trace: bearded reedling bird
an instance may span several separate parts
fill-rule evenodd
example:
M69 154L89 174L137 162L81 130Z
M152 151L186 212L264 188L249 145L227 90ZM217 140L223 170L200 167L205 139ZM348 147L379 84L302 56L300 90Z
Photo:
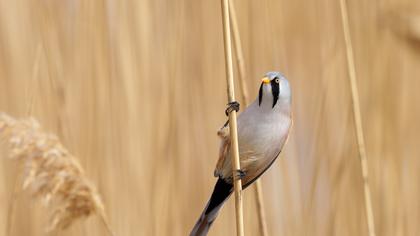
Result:
M216 218L219 211L224 203L229 197L233 190L233 176L241 178L243 190L250 185L262 175L273 163L280 153L288 137L289 131L292 124L291 113L291 91L288 80L279 72L268 72L262 80L258 96L253 103L248 106L237 118L238 139L240 162L241 169L233 173L231 164L230 147L230 137L229 128L226 123L218 133L221 138L219 157L214 174L218 178L212 194L205 208L190 234L190 236L206 236L210 227ZM239 111L239 104L235 102L230 104L226 112L227 113L233 110Z

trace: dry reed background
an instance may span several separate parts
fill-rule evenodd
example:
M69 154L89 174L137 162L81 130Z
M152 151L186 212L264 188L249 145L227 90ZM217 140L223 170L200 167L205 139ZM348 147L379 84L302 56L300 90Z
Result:
M215 133L225 120L226 87L225 80L220 1L54 1L0 0L0 110L19 118L31 113L50 132L58 134L64 145L79 158L87 176L95 183L103 199L111 225L117 235L186 235L204 206L215 182L212 173L217 157L218 139ZM293 88L294 130L282 156L262 179L270 235L367 235L360 164L358 160L341 22L339 1L280 1L235 1L248 75L247 80L251 96L256 96L260 76L267 70L281 70L288 76ZM414 0L398 1L359 1L348 1L349 16L359 87L377 235L417 235L420 230L420 170L418 139L420 131L419 80L420 69L419 2ZM25 192L17 192L12 223L12 235L45 235L44 225L48 218L47 212ZM0 157L0 235L5 235L7 216L18 168L14 161ZM234 202L232 197L211 229L210 235L232 235L234 231ZM246 190L244 194L245 235L257 235L259 231L253 192ZM58 235L105 235L106 231L98 218L90 217Z

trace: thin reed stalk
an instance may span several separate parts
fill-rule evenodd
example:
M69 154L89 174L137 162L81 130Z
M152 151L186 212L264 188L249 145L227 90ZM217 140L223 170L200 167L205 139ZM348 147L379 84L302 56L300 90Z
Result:
M11 235L12 231L14 211L15 202L18 195L20 188L19 190L18 184L20 180L20 177L17 173L13 182L13 189L9 199L11 199L9 201L7 213L6 226L6 235ZM16 171L20 171L21 167L19 164Z
M243 54L242 43L240 38L239 27L238 25L236 12L233 1L229 1L230 18L232 23L233 41L233 47L236 55L236 59L238 66L239 70L239 83L241 91L242 101L246 104L244 105L248 105L249 101L248 90L245 78L246 78L246 74L245 63Z
M255 181L255 192L254 190L256 202L258 213L259 220L259 224L260 232L262 236L267 236L268 234L268 232L266 220L265 209L263 195L262 184L260 179L259 179Z
M343 30L345 42L346 50L347 61L348 71L348 77L350 82L352 99L353 111L357 141L363 180L364 186L364 196L366 213L368 229L369 236L375 236L374 217L372 205L371 195L370 188L368 180L368 165L366 152L365 147L364 136L360 108L359 95L354 61L354 57L352 44L349 26L348 16L348 12L345 0L340 0L340 4Z
M31 83L29 83L26 89L27 101L26 115L29 116L32 114L35 98L36 87L37 85L36 81L38 76L39 71L39 67L41 55L41 44L38 44L36 51L35 58L33 66L32 71ZM6 232L8 233L5 235L11 235L12 226L13 222L13 216L14 210L15 200L18 194L19 189L18 186L19 178L18 173L13 182L13 191L10 197L7 213ZM17 172L19 173L20 169L20 165Z
M231 33L229 11L229 4L228 0L221 0L222 11L224 48L225 56L225 67L226 73L227 91L228 99L229 103L235 101L234 88L233 69L231 41ZM232 162L232 167L233 173L236 173L240 168L239 154L237 132L237 116L236 111L229 112L229 124L231 144ZM236 221L236 228L238 236L243 236L244 234L243 216L242 195L242 182L240 178L233 178L235 197Z
M242 101L243 105L246 107L249 103L248 88L246 82L246 70L245 63L242 46L237 19L236 12L233 1L229 1L230 17L232 23L233 41L234 48L239 74L239 83L241 91ZM255 181L254 190L256 203L258 214L260 232L262 236L268 236L268 231L267 227L265 209L263 199L263 195L262 184L260 179Z
M76 159L60 142L57 137L42 131L39 125L34 119L18 120L3 113L0 113L0 137L8 143L10 150L10 158L15 159L24 166L23 183L23 189L28 189L34 197L41 199L44 204L50 211L50 215L48 231L55 231L64 229L71 225L75 220L94 214L98 214L104 223L109 234L113 235L107 222L103 205L101 200L93 185L86 178L80 165Z

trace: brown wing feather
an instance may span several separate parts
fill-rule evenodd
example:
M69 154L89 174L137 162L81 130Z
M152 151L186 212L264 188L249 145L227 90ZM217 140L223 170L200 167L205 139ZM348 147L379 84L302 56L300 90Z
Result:
M229 127L227 126L223 126L217 133L217 134L221 139L220 147L219 152L219 158L216 165L214 173L215 178L216 177L220 177L221 172L223 167L224 162L230 148L230 136Z

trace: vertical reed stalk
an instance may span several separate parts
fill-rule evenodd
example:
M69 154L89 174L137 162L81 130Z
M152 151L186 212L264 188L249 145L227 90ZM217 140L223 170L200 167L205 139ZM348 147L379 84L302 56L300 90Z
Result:
M232 23L233 41L233 47L235 51L237 64L238 64L239 72L239 83L241 91L242 99L242 101L246 104L244 105L248 105L249 100L247 85L245 80L246 74L245 64L244 59L242 47L237 19L236 12L233 1L229 1L230 18Z
M268 234L267 224L266 222L265 209L263 199L263 193L262 189L261 180L259 179L255 181L255 192L254 190L255 195L258 213L259 221L260 232L262 236L267 236Z
M36 88L37 84L36 82L39 70L40 59L41 55L41 44L39 43L36 50L35 58L32 70L32 74L31 81L28 85L26 89L27 101L28 102L26 112L26 116L31 116L33 108ZM6 229L7 235L11 235L13 219L15 200L18 194L19 190L18 184L19 182L19 175L17 174L14 181L13 186L13 191L10 198L8 206L7 215ZM17 170L20 171L21 165L18 164Z
M358 88L355 68L353 51L350 32L348 18L348 12L345 0L340 0L340 4L342 20L342 24L345 42L346 50L347 61L348 71L348 77L350 81L351 89L352 100L353 110L359 155L360 159L362 174L364 186L364 197L366 208L366 213L368 229L369 236L375 236L374 219L370 189L368 179L368 165L366 152L365 147L364 138L361 115L360 108Z
M13 235L11 234L12 232L13 218L14 212L15 200L19 192L18 182L21 180L19 180L19 176L17 173L13 182L13 188L12 193L10 196L7 213L6 230L6 235ZM16 169L19 172L21 168L21 165L18 164Z
M247 86L246 81L246 74L245 65L242 47L237 19L236 12L233 1L229 1L230 18L232 23L233 41L234 48L237 62L239 70L239 83L241 91L242 101L245 107L249 104L249 99ZM260 232L262 236L267 236L268 234L263 197L262 185L260 179L255 181L255 186L254 190L259 222Z
M229 5L228 0L221 0L222 9L223 31L225 59L227 89L228 101L231 102L235 101L234 91L233 72L232 52L231 45L231 37L229 11ZM240 169L239 155L237 133L237 116L236 111L229 112L229 124L231 143L232 163L232 167L233 173ZM235 197L236 220L236 224L237 236L244 236L243 218L242 195L242 182L240 178L233 178Z

